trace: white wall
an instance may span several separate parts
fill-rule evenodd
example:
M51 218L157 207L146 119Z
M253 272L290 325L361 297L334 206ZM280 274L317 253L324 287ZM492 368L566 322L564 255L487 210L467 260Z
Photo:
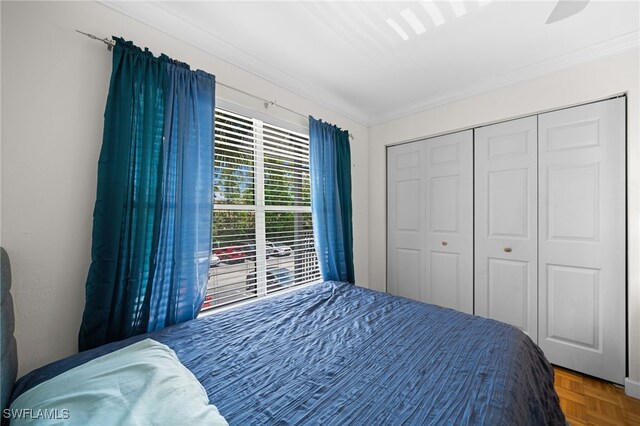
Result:
M76 352L78 331L84 306L84 285L90 261L92 215L95 198L97 161L101 142L103 115L111 69L111 55L102 44L75 33L77 29L103 36L118 35L150 48L156 55L163 53L216 75L219 81L278 102L292 109L324 119L350 131L356 137L352 143L353 171L354 248L356 276L360 284L368 283L368 171L367 128L186 44L99 4L91 2L2 2L1 6L2 80L1 84L2 124L1 192L2 196L1 243L8 251L12 260L20 375L44 364ZM218 94L228 100L263 111L261 102L219 87ZM268 110L296 126L306 126L306 119L272 108Z
M640 165L640 82L639 51L635 49L620 54L570 68L565 70L469 98L369 128L370 143L369 152L369 244L370 288L384 291L386 284L386 205L386 145L409 140L448 132L547 110L591 101L626 92L628 96L628 239L629 259L628 276L629 376L633 381L640 381L640 193L639 189Z

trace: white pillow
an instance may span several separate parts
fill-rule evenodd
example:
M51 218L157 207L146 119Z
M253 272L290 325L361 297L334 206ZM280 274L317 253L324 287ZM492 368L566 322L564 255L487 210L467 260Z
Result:
M122 349L95 359L65 372L38 385L19 396L10 407L11 425L43 424L48 425L165 425L228 425L215 406L209 404L206 391L191 372L180 363L174 351L164 345L149 338Z

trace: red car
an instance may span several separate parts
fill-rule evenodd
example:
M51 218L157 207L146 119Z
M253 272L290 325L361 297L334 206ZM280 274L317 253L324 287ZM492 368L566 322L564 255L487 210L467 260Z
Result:
M222 262L233 263L239 263L244 261L246 256L241 246L228 246L224 247L221 247L217 249L214 249L214 254L218 256Z

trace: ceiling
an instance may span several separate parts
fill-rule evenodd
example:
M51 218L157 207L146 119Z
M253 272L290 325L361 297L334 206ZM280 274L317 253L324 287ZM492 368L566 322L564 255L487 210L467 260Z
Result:
M545 22L556 1L444 1L388 1L384 2L332 1L277 2L273 1L195 2L104 2L108 6L238 66L366 125L372 125L499 87L640 45L640 1L591 1L581 13L547 26ZM421 24L419 36L405 17L412 13ZM409 37L405 41L387 21L390 17ZM435 4L441 15L434 20L430 15Z

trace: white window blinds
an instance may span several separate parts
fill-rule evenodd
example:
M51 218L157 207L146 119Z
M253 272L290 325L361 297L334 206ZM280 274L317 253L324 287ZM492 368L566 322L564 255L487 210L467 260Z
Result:
M294 286L321 281L314 245L311 217L308 142L308 136L224 110L216 109L215 118L216 141L215 154L212 262L209 271L208 291L203 310L263 296Z

